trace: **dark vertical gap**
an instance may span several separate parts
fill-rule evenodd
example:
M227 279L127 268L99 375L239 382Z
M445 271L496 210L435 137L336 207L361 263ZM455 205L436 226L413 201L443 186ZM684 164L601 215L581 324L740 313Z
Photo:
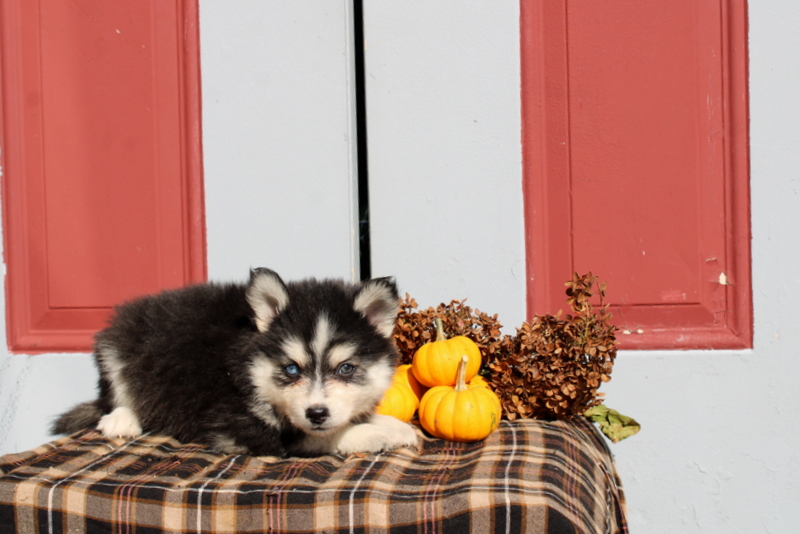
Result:
M359 230L359 245L360 279L365 280L371 278L370 222L369 203L367 135L366 102L364 56L363 9L363 0L353 0L355 68L355 82L357 145L358 192Z

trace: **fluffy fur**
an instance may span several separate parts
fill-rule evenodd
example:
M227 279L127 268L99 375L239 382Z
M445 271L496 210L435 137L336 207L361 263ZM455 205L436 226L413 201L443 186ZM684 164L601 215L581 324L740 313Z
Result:
M118 307L110 325L96 335L95 358L100 374L98 400L78 405L58 418L52 432L63 435L96 425L107 437L134 437L145 431L170 435L184 442L204 443L223 453L287 456L378 451L416 444L414 428L393 418L372 413L391 381L398 355L391 338L398 302L397 290L392 279L375 279L355 285L313 279L286 284L275 272L263 268L252 271L248 284L200 284L134 300Z

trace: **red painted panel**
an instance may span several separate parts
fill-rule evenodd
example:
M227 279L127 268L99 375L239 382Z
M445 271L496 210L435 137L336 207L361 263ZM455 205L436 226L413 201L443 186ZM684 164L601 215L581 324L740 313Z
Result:
M89 349L92 334L103 325L112 305L136 295L205 279L205 246L199 142L199 86L196 2L78 0L73 2L1 0L3 42L2 105L4 160L4 232L7 263L8 339L11 350L31 352Z
M615 322L630 335L621 336L624 348L738 348L752 346L752 320L750 296L746 84L746 5L740 1L705 1L643 2L623 0L616 2L522 2L523 126L530 314L552 312L564 307L563 282L574 272L592 271L608 283Z

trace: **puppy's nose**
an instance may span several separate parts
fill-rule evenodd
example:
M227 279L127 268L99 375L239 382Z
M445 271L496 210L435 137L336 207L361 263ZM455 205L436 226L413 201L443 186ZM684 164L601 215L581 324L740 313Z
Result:
M322 424L330 415L328 408L324 406L320 405L316 405L309 407L306 411L306 418L311 422L315 424Z

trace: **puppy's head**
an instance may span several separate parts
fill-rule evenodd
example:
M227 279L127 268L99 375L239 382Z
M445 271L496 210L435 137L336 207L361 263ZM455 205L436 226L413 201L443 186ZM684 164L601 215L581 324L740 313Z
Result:
M249 370L256 402L269 405L278 417L289 421L291 425L308 434L323 436L371 414L391 381L395 368L397 352L391 337L398 309L398 296L394 281L388 278L374 279L353 286L334 281L309 280L285 285L273 271L260 270L253 273L246 296L254 312L256 326L260 333L257 337Z

